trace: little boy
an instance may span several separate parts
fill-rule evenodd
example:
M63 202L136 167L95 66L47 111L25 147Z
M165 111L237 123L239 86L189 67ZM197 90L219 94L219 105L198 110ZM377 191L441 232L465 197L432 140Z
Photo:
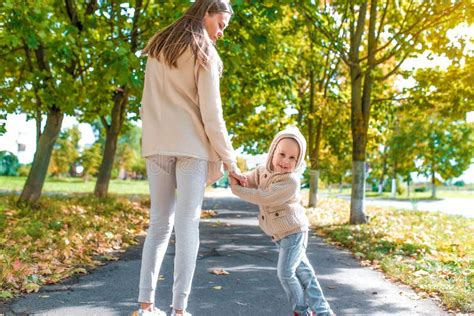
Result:
M277 269L279 279L287 296L295 315L315 315L319 316L334 315L322 292L321 288L305 252L307 245L309 225L304 208L300 202L300 176L305 167L304 161L306 146L306 142L303 136L297 128L289 128L277 134L271 144L267 159L266 165L259 166L253 171L247 174L247 187L240 186L236 179L230 178L232 192L244 200L259 205L259 224L261 228L276 244L279 250L279 255Z

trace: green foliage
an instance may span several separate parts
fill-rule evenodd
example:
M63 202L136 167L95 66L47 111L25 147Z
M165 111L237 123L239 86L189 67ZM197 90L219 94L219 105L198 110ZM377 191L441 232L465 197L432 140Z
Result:
M292 95L291 77L288 73L286 68L287 58L296 58L290 54L284 54L281 30L286 24L283 8L288 5L276 3L266 4L261 3L239 2L234 9L235 13L225 34L223 43L218 43L218 50L224 62L224 73L221 83L221 88L226 120L229 131L234 135L232 140L235 148L242 146L247 153L262 153L268 149L269 143L277 131L282 129L295 120L283 114Z
M462 121L448 122L443 122L443 119L436 116L426 121L424 126L414 125L414 129L418 128L418 132L416 140L418 153L417 157L421 162L419 171L429 177L434 172L443 180L448 180L460 176L464 171L468 169L473 160L474 146L474 130L472 124L469 125Z
M85 149L84 150L81 155L79 161L83 168L83 177L86 182L92 174L93 177L97 172L102 158L102 151L101 147L99 143L94 143L93 145Z
M6 120L7 114L5 113L1 113L0 111L0 136L2 136L6 131Z
M15 176L18 174L18 170L20 166L18 159L13 153L6 151L0 151L0 175L5 176Z
M55 144L53 152L51 161L49 167L49 172L54 176L59 176L64 175L68 172L72 171L77 164L79 156L79 141L81 137L81 134L77 125L73 127L65 130L61 132Z
M134 177L144 177L146 170L145 161L141 156L141 129L132 123L133 124L125 124L123 132L118 141L117 149L114 164L114 171L120 178L125 179L131 176Z
M3 52L2 59L0 89L0 100L3 109L9 113L18 112L29 113L36 116L37 111L44 112L54 107L72 116L80 106L92 106L86 102L88 93L95 86L95 82L87 80L91 60L89 50L91 45L87 37L89 25L86 21L81 30L71 22L64 7L64 3L57 5L56 1L48 0L47 1L19 2L4 1L1 8L2 13L1 17L2 31L0 35L0 46ZM86 10L81 4L78 10Z
M27 164L25 165L20 165L20 167L18 169L18 176L23 177L29 176L28 175L31 169L31 164Z

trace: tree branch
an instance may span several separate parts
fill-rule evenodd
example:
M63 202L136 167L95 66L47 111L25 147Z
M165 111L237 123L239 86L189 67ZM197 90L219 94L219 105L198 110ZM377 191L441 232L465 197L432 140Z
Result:
M138 22L141 14L142 6L142 0L137 0L136 2L136 6L134 12L132 27L130 43L131 43L131 51L134 52L136 51L138 44Z
M69 18L71 22L79 31L80 32L82 32L83 28L83 26L80 20L79 20L75 4L74 0L65 0L66 10Z
M387 13L390 0L387 0L383 10L382 16L380 21L378 30L377 31L376 40L374 40L378 43L379 38L382 31L382 29L384 25L385 18Z
M400 62L388 73L384 76L380 77L380 76L375 77L374 79L378 81L383 81L387 79L391 76L396 73L396 72L404 62L406 59L411 53L412 52L407 52Z
M100 118L101 121L105 129L108 130L110 129L110 126L107 121L105 117L101 115Z

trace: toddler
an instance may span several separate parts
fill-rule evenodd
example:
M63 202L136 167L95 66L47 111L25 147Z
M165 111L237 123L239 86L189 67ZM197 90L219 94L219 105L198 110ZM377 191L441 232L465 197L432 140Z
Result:
M266 163L246 175L247 179L246 187L239 185L238 181L230 177L231 187L233 193L243 199L259 206L259 224L262 230L271 237L279 249L279 253L277 269L278 277L287 296L295 315L315 315L319 316L334 315L324 295L317 279L313 268L306 255L309 225L304 208L300 202L300 176L305 166L304 160L306 147L306 142L303 136L297 128L289 128L277 134L271 144Z

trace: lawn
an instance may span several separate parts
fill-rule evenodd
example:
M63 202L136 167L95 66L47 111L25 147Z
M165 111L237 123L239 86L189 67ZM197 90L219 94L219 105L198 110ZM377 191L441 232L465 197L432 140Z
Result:
M137 242L136 237L143 232L148 220L148 200L143 197L134 199L119 197L112 197L101 201L90 195L72 196L43 196L36 206L17 206L17 196L1 194L0 199L0 299L9 299L22 292L35 292L44 284L54 283L75 274L82 274L108 260L117 260L117 254Z
M465 198L474 199L474 189L471 184L471 186L462 188L458 188L448 187L442 186L437 188L437 195L436 199L455 198ZM401 195L397 194L395 200L401 201L424 200L432 200L431 195L431 191L421 192L413 192L413 190L410 194L410 198L408 198L406 193ZM332 197L346 196L350 196L351 192L351 188L344 188L343 190L335 189L330 190L326 189L320 189L318 194ZM390 192L384 192L380 194L376 192L368 191L366 193L366 197L373 198L387 199L392 200L393 198ZM304 188L303 192L305 195L309 194L309 190Z
M50 177L46 179L43 190L44 192L67 193L90 193L94 191L95 179L85 182L80 178L52 178ZM110 181L109 190L110 193L121 194L149 194L149 192L147 180L117 180L115 179ZM448 198L474 198L474 188L471 186L464 189L441 187L438 188L437 195L439 199ZM21 192L27 177L12 177L0 176L0 191L12 191ZM350 189L345 188L341 191L337 190L331 190L323 189L319 191L321 195L325 195L335 197L342 195L350 196ZM431 200L431 192L412 192L409 200ZM366 196L375 198L392 199L390 192L385 192L381 194L374 192L367 192ZM396 196L396 200L407 200L406 194ZM303 193L307 195L308 190L304 188Z
M363 265L369 265L384 272L389 278L408 284L418 291L420 297L439 297L447 309L456 312L474 312L474 235L474 220L458 216L449 216L444 214L419 211L406 211L367 207L366 213L370 218L369 224L359 225L348 225L349 211L349 202L339 199L327 198L318 201L318 207L308 209L309 218L317 234L322 236L328 241L337 245L350 249L356 258L360 259Z
M95 183L95 178L87 182L80 178L52 178L50 177L46 179L42 192L68 193L90 193L94 191ZM111 180L109 187L109 193L134 195L132 194L149 194L148 183L146 180ZM27 177L10 177L0 176L0 190L7 191L14 191L21 192Z

